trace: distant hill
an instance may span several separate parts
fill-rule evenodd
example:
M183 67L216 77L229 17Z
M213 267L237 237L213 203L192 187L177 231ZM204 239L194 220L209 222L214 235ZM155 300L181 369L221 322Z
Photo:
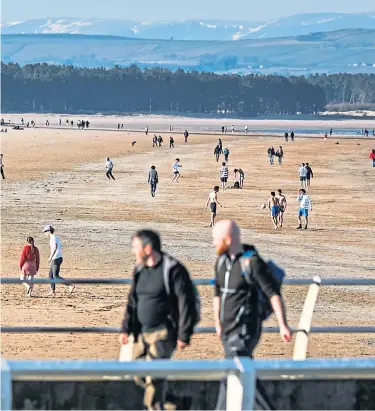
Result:
M8 22L1 25L2 34L74 34L97 35L108 35L132 38L188 40L200 41L205 40L214 40L225 41L247 39L258 39L304 35L314 32L325 32L346 29L375 29L375 11L371 13L355 14L331 13L303 14L268 21L250 22L246 20L236 21L196 20L157 22L144 22L117 20L72 18L58 18Z
M186 41L131 39L120 37L59 34L29 35L2 35L2 61L18 63L22 65L32 63L70 64L82 67L111 67L115 65L124 66L136 64L142 67L156 66L174 69L181 68L220 72L302 74L313 72L364 72L375 73L375 30L355 29L280 38L220 42L216 41Z

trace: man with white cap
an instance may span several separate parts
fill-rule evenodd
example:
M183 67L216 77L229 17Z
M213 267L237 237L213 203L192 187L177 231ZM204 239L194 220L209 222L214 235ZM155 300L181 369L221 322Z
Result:
M62 250L61 242L60 237L54 234L54 228L50 225L45 225L43 232L49 237L50 243L50 256L48 260L50 264L49 278L52 279L65 280L59 275L60 271L60 267L63 261ZM54 297L55 295L55 290L56 286L55 283L51 283L51 292L48 294ZM69 294L70 296L75 288L73 284L64 283L66 284L63 284L69 287Z

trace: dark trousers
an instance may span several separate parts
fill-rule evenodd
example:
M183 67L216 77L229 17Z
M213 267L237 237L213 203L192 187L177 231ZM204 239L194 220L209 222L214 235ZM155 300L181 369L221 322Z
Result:
M4 171L2 165L1 167L1 173L2 179L5 179Z
M111 179L111 177L114 181L115 179L112 173L112 168L111 168L107 170L106 175L108 179Z
M174 148L174 143L170 143L170 148Z
M224 153L225 161L226 162L228 162L228 156L230 155L225 155Z
M226 359L231 359L235 357L248 357L252 358L252 354L260 338L260 332L258 336L251 337L241 326L228 334L222 336L222 342ZM267 395L257 380L255 405L256 403L256 409L272 409L268 401ZM216 410L226 410L227 384L227 379L221 381L218 398L216 406Z
M59 275L60 271L60 268L63 261L63 258L61 257L51 261L51 264L49 273L49 277L50 279L54 279L65 280ZM51 283L51 288L54 292L55 290L55 283ZM69 284L65 284L63 285L70 286L70 284Z
M152 196L156 195L155 194L156 189L157 185L157 183L153 181L150 182L151 192Z
M132 360L143 360L166 359L170 359L175 349L177 340L175 331L167 327L163 326L157 329L142 333L133 344L132 355ZM150 410L163 409L166 402L167 388L167 381L164 379L158 379L147 377L144 379L137 377L134 381L145 389L144 398L144 406ZM167 408L171 410L175 408Z
M215 154L216 158L217 163L218 162L220 157L220 153L217 153Z

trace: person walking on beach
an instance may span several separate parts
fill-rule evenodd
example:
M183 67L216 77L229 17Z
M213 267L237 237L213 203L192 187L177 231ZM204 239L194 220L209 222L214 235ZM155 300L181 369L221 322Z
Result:
M136 265L134 269L132 286L130 291L119 338L123 360L131 361L138 360L147 360L170 359L176 348L182 350L189 346L195 325L199 322L200 310L197 304L199 298L188 271L176 258L162 251L160 236L155 231L147 230L140 230L133 235L132 242L132 253L135 257ZM167 380L148 376L144 378L134 377L135 382L144 389L144 396L143 401L145 409L152 410L177 409L167 398Z
M159 135L157 139L158 143L158 147L162 147L162 145L163 139L161 135Z
M184 140L186 144L188 142L188 138L189 134L187 130L185 130L184 135Z
M288 138L289 136L288 132L285 132L284 137L286 142L288 142Z
M113 168L114 166L112 161L108 156L106 160L105 166L107 170L106 175L109 180L112 178L114 181L115 179L115 178L112 173Z
M309 167L309 163L306 163L305 167L306 169L306 180L307 188L310 188L310 182L313 177L313 172L310 166Z
M215 291L213 305L214 317L216 333L222 342L225 358L230 359L241 357L248 357L253 358L253 352L260 339L263 319L259 309L262 304L259 299L260 290L271 306L279 325L279 333L283 342L291 342L292 334L287 322L285 309L280 287L276 282L268 266L258 253L254 246L242 243L240 229L234 221L223 220L216 223L213 229L213 243L218 256L215 266ZM256 403L254 409L273 409L262 386L257 382L255 399ZM227 382L226 378L221 381L216 410L226 410ZM244 268L248 274L244 273Z
M249 133L248 132L248 126L245 126L245 134Z
M282 165L283 158L284 154L283 151L282 146L279 146L278 150L276 151L275 155L278 159L278 164L281 165Z
M150 185L151 189L151 193L152 197L155 197L155 194L158 182L158 174L156 170L156 167L153 165L150 170L148 176L148 182Z
M225 127L223 125L221 128L222 133L224 133Z
M298 219L299 225L296 229L302 229L302 217L306 218L305 219L305 224L304 229L308 229L308 219L309 211L312 211L312 203L310 197L306 194L306 190L305 189L301 189L297 198L297 200L299 203Z
M282 194L282 190L280 189L278 189L278 193L277 198L279 202L279 223L281 228L283 225L283 217L285 210L286 212L287 204L287 200L284 194Z
M229 156L230 152L227 146L223 151L225 163L226 162L230 161L229 160Z
M152 139L153 143L153 147L157 147L158 139L157 141L157 137L154 133L153 140Z
M54 228L50 225L46 225L43 231L49 239L50 249L50 255L48 261L50 263L49 278L55 280L64 280L60 275L60 268L63 261L62 249L60 237L54 234ZM65 286L69 287L69 295L71 295L75 289L75 285L67 283L64 283ZM51 291L49 295L55 297L55 291L56 287L55 283L51 283Z
M221 149L219 145L219 144L215 147L214 152L214 154L217 162L218 162L220 157Z
M306 168L305 163L302 163L300 169L299 167L298 173L299 175L301 188L307 188L306 182L307 176L307 172Z
M275 151L273 146L271 146L267 151L269 159L270 165L273 165L274 163L274 161Z
M147 136L149 131L148 126L146 126L145 129L145 135Z
M174 148L174 140L172 136L170 136L170 148Z
M375 149L371 149L373 150L371 151L369 157L372 161L372 166L375 167Z
M279 199L275 196L275 192L271 191L271 196L268 200L268 207L270 211L271 215L271 219L274 225L274 229L276 230L278 228L279 216L280 209L279 204Z
M294 142L295 134L293 130L290 135L291 141Z
M231 127L231 132L234 133L235 129L233 124Z
M180 163L180 161L177 157L176 160L173 162L172 167L173 172L174 176L173 175L172 183L175 182L177 183L180 177L180 175L179 168L183 166Z
M333 132L333 130L334 129L330 128L329 133L330 136L332 136Z
M227 183L228 179L229 172L225 162L223 162L219 172L220 176L221 184L223 192L226 188Z
M324 135L324 143L328 142L327 141L328 136L327 131Z
M21 273L20 278L22 280L33 280L35 275L39 272L40 256L39 249L35 246L33 237L27 237L26 241L27 243L23 248L21 256L19 265ZM26 288L28 296L31 298L34 284L29 284L25 282L23 284Z
M5 179L4 170L3 158L3 154L1 152L0 157L0 170L3 181Z
M218 201L217 196L218 191L219 193L219 186L215 186L213 191L209 194L206 204L206 209L210 206L211 213L210 226L210 227L214 227L215 219L217 211L217 205L222 206Z
M219 137L218 144L218 145L220 149L220 154L224 153L223 152L222 147L222 141Z

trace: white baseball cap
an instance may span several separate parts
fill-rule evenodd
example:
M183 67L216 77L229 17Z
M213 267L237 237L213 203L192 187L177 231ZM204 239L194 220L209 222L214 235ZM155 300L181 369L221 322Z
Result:
M49 232L54 228L50 225L46 225L43 230L44 234L45 232Z

